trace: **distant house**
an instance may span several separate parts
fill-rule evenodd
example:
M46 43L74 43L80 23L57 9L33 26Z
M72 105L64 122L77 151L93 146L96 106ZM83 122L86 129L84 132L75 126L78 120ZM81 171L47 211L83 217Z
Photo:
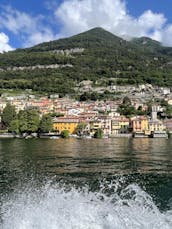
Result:
M172 99L170 99L169 101L168 99L168 104L171 105L172 105Z
M170 92L170 88L160 88L163 95L169 95L171 91Z
M83 112L79 114L79 117L82 119L87 119L85 120L90 121L93 120L96 116L97 118L98 112L96 111L91 111L89 112Z
M7 102L5 101L0 100L0 113L2 113L2 112L6 106Z

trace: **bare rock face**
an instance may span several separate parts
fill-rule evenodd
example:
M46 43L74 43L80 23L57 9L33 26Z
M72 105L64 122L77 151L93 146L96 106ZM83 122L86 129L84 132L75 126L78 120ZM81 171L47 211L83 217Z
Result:
M69 64L59 65L61 64L52 64L50 65L43 65L27 66L13 67L9 67L5 69L2 69L1 67L0 71L19 71L28 70L43 69L55 69L60 68L71 67L72 69L73 65Z

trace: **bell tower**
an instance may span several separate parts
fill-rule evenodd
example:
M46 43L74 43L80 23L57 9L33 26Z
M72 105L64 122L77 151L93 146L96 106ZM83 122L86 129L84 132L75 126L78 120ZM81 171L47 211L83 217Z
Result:
M151 119L152 120L154 121L157 120L157 106L152 106Z

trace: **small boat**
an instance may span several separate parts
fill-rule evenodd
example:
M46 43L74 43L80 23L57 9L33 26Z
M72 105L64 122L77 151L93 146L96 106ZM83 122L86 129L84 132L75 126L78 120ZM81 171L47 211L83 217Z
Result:
M50 137L50 139L59 139L59 137L57 136L54 136Z
M89 136L84 136L85 139L91 139L93 137Z

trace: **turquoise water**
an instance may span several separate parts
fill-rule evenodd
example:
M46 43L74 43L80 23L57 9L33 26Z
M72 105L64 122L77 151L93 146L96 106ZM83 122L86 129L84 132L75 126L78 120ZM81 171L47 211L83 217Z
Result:
M18 229L32 229L77 228L104 229L143 228L172 228L172 141L165 139L104 139L100 140L90 139L86 140L74 139L59 139L55 140L45 139L6 139L0 140L0 197L1 205L0 210L1 228Z

